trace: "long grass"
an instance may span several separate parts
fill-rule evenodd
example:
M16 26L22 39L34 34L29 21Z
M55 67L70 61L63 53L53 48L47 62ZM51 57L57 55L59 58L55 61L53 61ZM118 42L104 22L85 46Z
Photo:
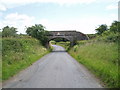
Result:
M17 73L21 70L24 69L29 66L34 62L40 58L44 55L48 53L49 51L41 45L40 46L40 42L37 40L33 38L30 37L26 38L28 37L24 37L22 38L3 38L2 41L2 80L5 80L9 78Z
M85 41L81 42L80 42L69 51L70 55L72 55L78 62L83 64L84 65L90 70L103 81L106 87L110 87L115 88L120 87L118 84L118 44L114 43L100 42L94 42L90 41L84 42Z

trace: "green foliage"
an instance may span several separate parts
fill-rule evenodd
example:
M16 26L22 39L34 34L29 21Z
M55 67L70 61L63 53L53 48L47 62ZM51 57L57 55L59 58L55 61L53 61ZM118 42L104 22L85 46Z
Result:
M35 26L28 27L26 31L26 32L28 35L38 39L38 41L39 39L43 46L44 45L45 45L48 40L47 35L48 33L49 32L44 30L45 27L43 25L39 24L35 24Z
M97 41L112 42L118 42L119 38L119 34L118 33L114 33L109 30L107 31L104 32L104 34L103 32L101 36L98 36L94 39Z
M101 25L99 28L96 29L97 30L97 34L95 34L96 35L96 38L95 39L99 41L106 41L106 42L118 42L119 39L119 32L120 32L120 22L117 21L114 21L111 25L109 29L107 29L108 28L107 25L103 26ZM101 26L105 28L101 28ZM101 32L102 30L103 32ZM101 32L101 33L100 32Z
M78 44L71 49L69 51L70 55L71 55L79 62L84 65L99 77L100 77L100 79L104 82L107 87L111 87L113 88L120 87L119 85L118 87L118 45L117 43L109 42L98 41L92 40L87 41L78 42Z
M96 34L87 34L87 35L89 38L90 39L96 38Z
M2 37L14 37L18 34L16 34L17 31L16 30L17 28L7 26L3 28L2 31Z
M114 21L110 27L110 31L116 34L116 32L117 34L119 29L120 31L120 22L116 21Z
M2 32L0 30L0 39L2 36Z
M48 50L41 45L39 41L33 38L26 36L21 36L23 37L11 38L3 38L2 41L2 77L3 75L2 80L5 80L17 73L21 70L32 64L34 62L47 53L48 53Z
M116 42L120 39L118 39L119 37L120 23L120 22L116 21L114 21L111 25L109 30L110 31L105 33L108 35L102 35L107 38L108 41Z
M96 30L98 35L101 35L104 31L108 30L107 25L105 24L100 25L97 29L94 30Z

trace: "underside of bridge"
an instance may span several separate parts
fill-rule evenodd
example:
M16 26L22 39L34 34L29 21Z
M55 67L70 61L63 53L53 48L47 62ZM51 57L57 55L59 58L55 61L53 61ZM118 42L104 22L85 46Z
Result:
M74 45L76 41L84 40L88 40L89 39L88 36L80 32L73 30L75 31L50 31L48 35L47 34L48 40L48 42L46 44L47 47L49 47L49 41L54 39L57 38L64 38L68 40L69 42L70 40L70 46L73 46Z

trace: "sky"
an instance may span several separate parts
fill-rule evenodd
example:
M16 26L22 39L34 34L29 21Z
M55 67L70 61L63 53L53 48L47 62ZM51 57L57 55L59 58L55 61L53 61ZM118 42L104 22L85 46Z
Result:
M25 34L26 28L36 24L41 24L47 28L45 29L49 31L66 30L74 30L79 31L86 34L91 34L96 33L95 30L99 25L103 24L107 24L109 27L113 21L118 20L118 4L119 0L0 0L0 29L8 25L8 26L17 28L18 33L20 33Z

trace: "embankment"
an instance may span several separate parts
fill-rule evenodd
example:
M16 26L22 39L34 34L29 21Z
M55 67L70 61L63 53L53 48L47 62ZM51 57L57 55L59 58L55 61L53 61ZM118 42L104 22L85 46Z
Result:
M24 69L29 66L33 64L32 63L39 59L43 56L49 52L49 50L48 50L41 45L39 41L35 39L28 36L24 37L26 36L22 37L14 38L3 38L2 41L2 80L5 80L19 72L20 70Z
M113 42L96 41L80 41L80 42L68 51L70 55L74 57L78 62L84 65L98 77L100 78L103 83L104 81L104 83L106 87L110 87L114 88L119 87L118 84L118 44Z

